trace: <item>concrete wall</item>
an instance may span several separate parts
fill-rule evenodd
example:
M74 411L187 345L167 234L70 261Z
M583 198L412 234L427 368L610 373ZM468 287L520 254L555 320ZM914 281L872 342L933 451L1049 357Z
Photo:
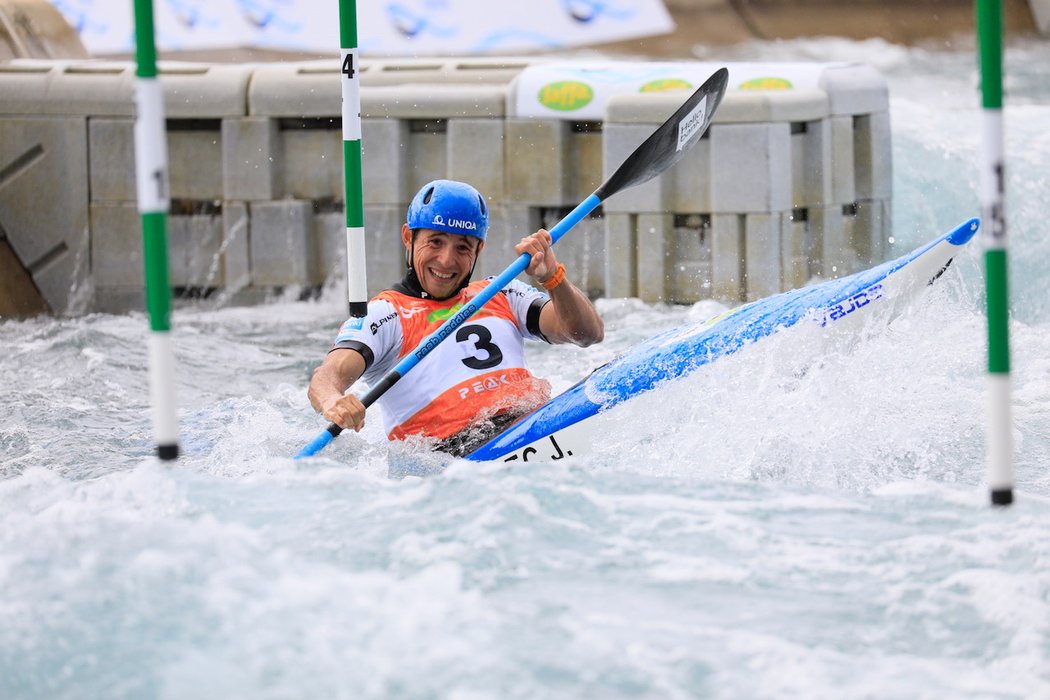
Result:
M869 67L837 65L823 72L819 89L791 91L729 91L707 137L671 171L656 180L618 194L605 204L602 217L582 222L558 247L574 278L593 296L631 296L680 303L711 297L734 302L798 286L814 276L838 276L883 259L890 230L890 135L885 84ZM163 64L172 201L169 236L172 284L181 295L219 295L233 302L251 302L289 285L309 289L344 273L344 221L338 64L335 60L297 64L217 65ZM408 201L421 184L438 176L471 181L490 199L492 240L478 269L483 274L500 272L510 261L509 248L522 234L555 222L590 193L684 99L681 93L618 95L607 103L603 122L524 118L509 113L515 77L529 61L452 60L365 64L362 80L362 122L369 288L374 293L400 277L403 263L398 233ZM135 69L130 63L15 61L0 71L0 228L51 308L60 313L143 309L141 235L135 200L132 99Z

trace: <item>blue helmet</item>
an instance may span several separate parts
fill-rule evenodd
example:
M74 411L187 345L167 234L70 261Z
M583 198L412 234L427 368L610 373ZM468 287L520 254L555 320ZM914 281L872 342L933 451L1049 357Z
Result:
M414 197L407 211L407 224L410 229L426 228L453 234L472 236L484 242L488 228L488 211L483 197L475 188L468 184L456 181L440 179L426 184Z

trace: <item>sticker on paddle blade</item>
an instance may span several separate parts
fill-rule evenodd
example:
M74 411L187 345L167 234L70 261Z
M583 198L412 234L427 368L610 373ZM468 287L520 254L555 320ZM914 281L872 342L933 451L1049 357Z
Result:
M678 128L678 141L676 151L681 151L704 126L707 113L707 96L705 95L693 110L688 113L679 123Z

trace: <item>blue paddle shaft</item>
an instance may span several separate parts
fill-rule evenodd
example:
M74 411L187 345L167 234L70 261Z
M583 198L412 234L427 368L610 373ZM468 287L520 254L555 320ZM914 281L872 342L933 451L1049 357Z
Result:
M312 456L316 454L329 444L335 437L329 430L325 430L317 436L306 445L295 455L295 459Z

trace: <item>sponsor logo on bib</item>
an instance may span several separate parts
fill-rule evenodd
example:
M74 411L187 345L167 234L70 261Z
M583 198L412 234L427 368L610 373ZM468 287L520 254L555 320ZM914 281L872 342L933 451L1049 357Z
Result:
M461 387L458 392L461 399L466 399L468 396L499 388L502 385L509 385L510 383L504 373L498 377L490 377L484 380L479 380L474 382L468 387Z
M432 323L440 321L445 321L453 316L463 305L462 301L454 306L444 309L439 309L432 312L427 316L427 322Z
M393 312L373 323L371 323L370 328L373 335L377 334L379 329L387 322L397 317L397 312Z

